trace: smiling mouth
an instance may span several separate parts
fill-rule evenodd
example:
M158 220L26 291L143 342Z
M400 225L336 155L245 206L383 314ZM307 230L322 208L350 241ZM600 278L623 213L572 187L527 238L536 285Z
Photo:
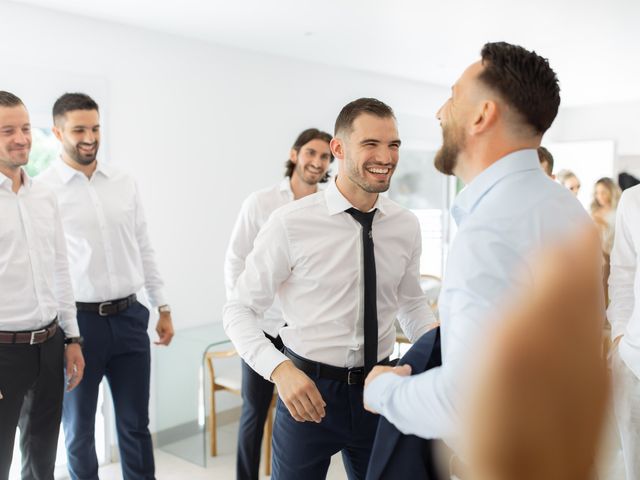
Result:
M369 167L365 169L370 173L378 175L385 175L389 173L391 169L388 167Z

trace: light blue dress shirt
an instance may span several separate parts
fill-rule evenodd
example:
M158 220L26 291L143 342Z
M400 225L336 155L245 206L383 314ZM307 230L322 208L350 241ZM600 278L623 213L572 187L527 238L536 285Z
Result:
M456 444L460 406L460 399L464 399L467 374L471 374L484 337L494 330L504 303L511 298L513 292L526 286L531 280L531 262L536 251L591 221L587 213L569 191L547 177L542 170L535 150L522 150L507 155L483 171L458 195L451 212L458 226L458 232L450 251L439 301L443 366L411 377L401 377L390 373L378 376L365 391L365 401L397 427L401 432L427 438L445 439L452 446Z

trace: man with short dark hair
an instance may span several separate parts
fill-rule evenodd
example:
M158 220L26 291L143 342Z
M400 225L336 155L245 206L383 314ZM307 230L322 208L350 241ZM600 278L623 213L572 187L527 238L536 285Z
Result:
M53 106L53 132L62 145L62 156L37 178L50 185L58 196L68 246L71 275L76 298L80 331L85 338L86 372L82 387L65 396L63 418L70 476L74 479L97 479L98 469L94 435L95 416L100 382L106 376L113 399L123 476L125 480L154 479L153 448L149 431L150 346L147 332L149 313L146 307L137 301L136 293L144 286L152 306L158 308L160 316L156 328L160 338L155 344L168 345L173 335L171 315L163 293L163 282L158 271L149 239L138 188L133 178L114 167L97 161L100 138L100 122L98 104L86 94L68 93L61 96Z
M554 163L554 159L552 155L549 150L542 146L539 146L537 149L538 158L539 158L540 165L543 170L551 179L555 180L555 176L553 173Z
M361 479L365 477L378 418L363 409L362 392L365 375L375 364L388 362L396 337L394 322L397 317L409 340L415 340L431 328L435 320L419 285L420 229L416 216L379 194L387 190L398 161L400 142L392 109L376 99L362 98L345 105L336 121L335 135L330 144L332 153L339 161L338 176L327 189L286 205L274 212L259 233L224 311L225 330L248 365L277 386L279 397L273 435L273 478L280 480L316 479L325 477L332 455L341 451L349 479ZM279 331L286 349L282 353L263 335L260 319L263 313L273 302L277 292L287 325Z
M22 479L53 479L64 388L64 365L66 361L67 390L73 390L83 377L84 364L68 267L64 234L55 195L46 187L31 181L22 167L27 164L31 145L31 127L28 113L23 103L16 95L0 90L0 213L0 288L3 300L0 304L0 479L7 480L12 459L16 429L19 424L22 456Z
M277 185L252 193L244 202L233 230L225 257L225 281L228 299L230 298L237 279L244 269L246 259L252 249L256 236L273 211L290 202L317 192L319 183L328 181L328 170L333 158L330 148L331 135L314 128L309 128L300 133L292 146L286 165L285 178ZM236 467L236 480L258 480L259 474L260 454L264 425L273 396L273 383L265 379L242 360L242 382L241 391L243 402L239 428ZM282 341L278 333L284 322L277 298L275 303L264 313L261 327L266 337L275 345L278 350L282 350Z
M467 393L468 375L474 375L473 366L478 353L495 328L496 314L517 288L525 288L530 279L532 252L541 247L553 243L580 225L588 225L591 219L566 189L548 180L540 168L536 152L543 134L554 121L560 101L557 78L546 59L521 47L501 42L486 44L481 53L481 60L468 67L453 87L451 97L437 112L443 131L443 146L435 156L435 165L442 173L459 177L467 186L457 197L452 208L452 214L459 228L450 251L446 272L439 300L443 365L411 377L407 369L390 370L384 367L376 367L367 380L365 399L369 408L382 414L402 432L430 439L445 439L455 450L460 433L459 414Z

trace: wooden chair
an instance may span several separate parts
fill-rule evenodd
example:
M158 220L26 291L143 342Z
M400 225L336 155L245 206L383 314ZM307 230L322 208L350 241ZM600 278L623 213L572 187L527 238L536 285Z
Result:
M217 427L216 412L215 393L219 391L225 391L241 396L241 379L224 376L215 376L214 359L227 359L237 355L235 349L226 351L210 352L206 353L206 360L210 378L211 389L210 400L210 437L211 441L210 456L217 456ZM271 444L273 420L273 413L277 397L277 393L274 388L274 394L270 405L265 423L264 435L264 465L265 475L271 475Z

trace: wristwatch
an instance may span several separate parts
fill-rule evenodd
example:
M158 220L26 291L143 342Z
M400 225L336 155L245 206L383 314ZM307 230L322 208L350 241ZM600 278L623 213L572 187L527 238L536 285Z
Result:
M167 304L166 304L158 307L158 312L161 313L171 313L171 307Z
M84 343L84 340L82 336L78 336L76 337L69 337L65 338L64 343L65 345L74 344L78 344L82 347Z

